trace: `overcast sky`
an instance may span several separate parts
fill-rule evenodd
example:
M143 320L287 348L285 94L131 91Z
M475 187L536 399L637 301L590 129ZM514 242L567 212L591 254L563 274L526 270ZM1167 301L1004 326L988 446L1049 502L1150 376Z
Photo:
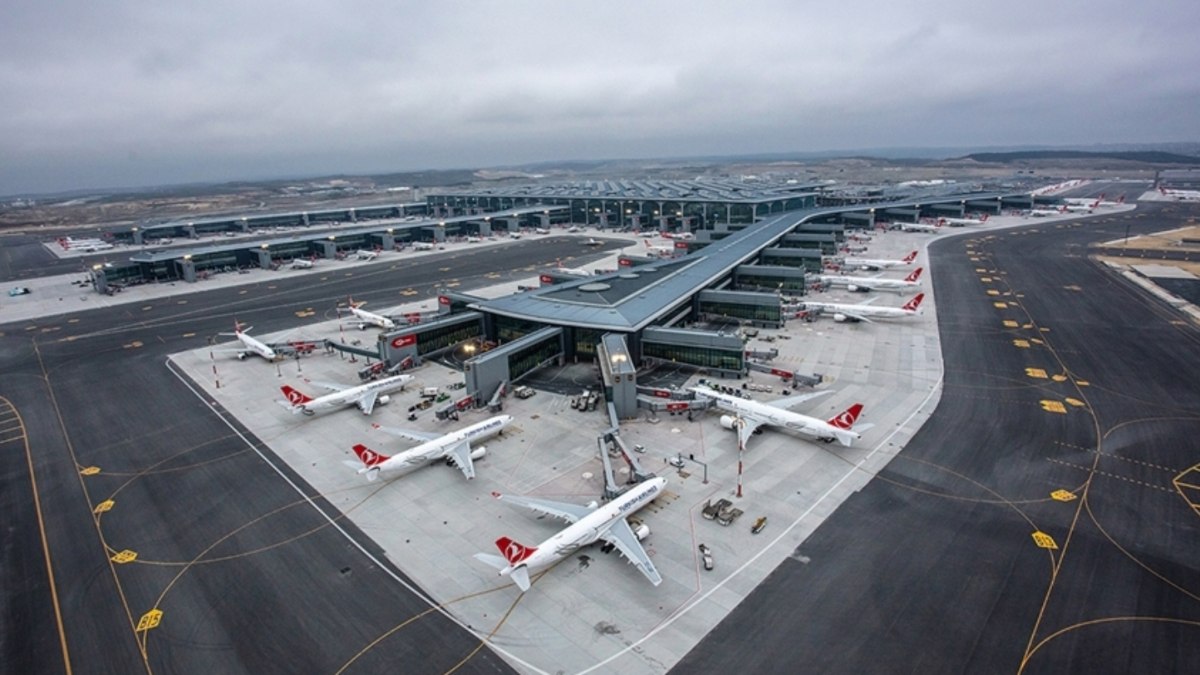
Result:
M1128 1L974 0L779 2L566 2L257 1L6 0L0 13L0 194L268 177L507 165L540 160L678 156L892 147L1200 141L1200 2L1193 0Z

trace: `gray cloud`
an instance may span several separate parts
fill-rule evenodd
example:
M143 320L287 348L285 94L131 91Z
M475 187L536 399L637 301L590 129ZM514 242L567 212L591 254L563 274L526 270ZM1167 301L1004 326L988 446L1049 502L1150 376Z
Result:
M1200 117L1200 44L1191 36L1200 21L1200 4L1161 0L1134 5L1107 0L1085 3L923 1L896 3L711 2L634 3L484 2L404 3L377 1L306 3L215 1L201 4L134 1L41 3L19 0L7 6L0 37L0 193L305 174L507 164L534 160L913 146L1196 140Z

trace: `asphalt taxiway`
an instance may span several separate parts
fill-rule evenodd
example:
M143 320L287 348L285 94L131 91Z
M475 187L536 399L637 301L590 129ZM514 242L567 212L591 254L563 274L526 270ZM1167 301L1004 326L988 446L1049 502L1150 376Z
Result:
M774 672L784 663L793 672L834 673L889 672L1182 672L1200 662L1200 551L1196 435L1200 430L1200 333L1170 307L1088 257L1088 244L1120 237L1127 226L1136 234L1171 228L1197 212L1148 203L1131 212L944 239L930 245L945 366L943 398L933 416L889 466L838 511L675 668L675 672Z
M544 238L505 246L365 264L332 275L278 275L269 281L0 326L0 474L5 482L0 501L8 521L2 560L5 602L0 658L13 673L73 670L80 672L334 672L347 665L362 673L399 669L409 672L509 672L507 665L428 603L393 566L356 548L337 528L354 529L250 435L166 373L165 355L203 344L238 316L265 332L297 324L298 314L322 318L349 294L385 306L404 300L409 289L432 298L434 283L446 281L444 268L465 269L461 282L484 284L529 266L544 267L571 256L602 255L573 239ZM387 642L388 650L359 653L375 642Z

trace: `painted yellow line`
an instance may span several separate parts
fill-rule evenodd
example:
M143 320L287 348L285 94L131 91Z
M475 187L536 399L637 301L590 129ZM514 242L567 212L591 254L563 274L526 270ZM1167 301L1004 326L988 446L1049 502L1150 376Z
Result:
M1044 411L1060 414L1066 414L1066 409L1061 402L1052 400L1041 400L1040 405Z
M1017 328L1018 324L1015 320L1004 320L1003 323L1004 327L1009 328Z
M994 307L1000 309L1004 309L1008 307L1008 305L1006 302L998 301L993 303Z
M1057 501L1064 502L1069 502L1074 500L1078 497L1073 492L1063 489L1059 489L1050 493L1051 498Z
M35 511L46 567L52 603L59 636L60 647L64 661L65 672L69 675L73 672L58 595L52 560L47 537L33 462L27 436L25 436L25 451L30 478ZM20 421L20 415L8 400L0 397L0 404L10 408Z
M1047 373L1044 369L1038 368L1034 368L1030 367L1025 369L1025 374L1030 377L1040 379L1045 379L1048 377Z
M1041 531L1037 531L1031 534L1036 545L1041 548L1053 550L1059 549L1058 548L1057 544L1051 536Z
M1013 345L1018 348L1022 348L1026 349L1030 347L1030 344L1028 340L1020 339L1013 339Z

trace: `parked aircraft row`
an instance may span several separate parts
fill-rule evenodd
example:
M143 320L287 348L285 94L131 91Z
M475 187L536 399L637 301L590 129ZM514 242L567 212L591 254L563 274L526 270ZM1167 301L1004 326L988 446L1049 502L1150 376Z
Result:
M863 409L862 404L856 403L828 420L824 420L790 411L789 408L802 402L830 393L828 390L783 398L767 403L763 403L720 392L705 386L689 388L696 395L713 401L718 408L729 413L720 418L720 423L724 428L737 430L739 447L744 449L749 438L762 426L766 425L782 428L827 443L837 441L844 446L849 446L861 437L861 432L873 426L866 424L854 426Z
M878 271L911 264L916 259L918 252L914 250L901 259L874 259L855 257L846 257L843 261L843 266L847 266L866 271Z
M104 240L92 238L88 239L76 239L69 237L61 237L57 239L58 244L66 251L74 251L93 252L113 249L115 245Z
M923 267L919 267L903 279L886 278L881 275L867 277L839 275L819 275L818 280L824 285L838 287L843 287L852 292L869 292L875 290L885 290L894 291L918 288L921 284L919 279L923 271Z
M1182 201L1200 201L1200 191L1192 190L1173 189L1160 187L1159 190L1162 195L1174 199Z
M863 322L872 323L874 319L907 318L921 314L920 306L924 298L924 293L919 293L901 307L877 307L870 304L878 298L876 296L864 302L856 304L832 303L809 301L803 303L805 310L819 310L824 314L828 314L837 322Z

